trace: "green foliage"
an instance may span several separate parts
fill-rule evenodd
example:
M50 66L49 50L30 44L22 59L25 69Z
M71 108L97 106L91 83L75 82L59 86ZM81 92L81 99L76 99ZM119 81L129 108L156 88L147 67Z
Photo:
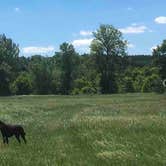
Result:
M49 94L51 89L52 77L52 71L50 67L48 59L44 58L40 56L33 56L31 59L30 68L30 72L32 76L33 80L33 86L35 90L34 93L41 94Z
M54 69L52 73L51 89L51 92L54 94L60 94L61 92L61 71L57 69Z
M21 73L12 84L11 86L11 90L13 94L20 95L27 95L31 93L32 93L32 80L31 76L27 73Z
M18 70L18 60L19 50L18 45L15 44L12 40L13 39L8 38L3 34L4 35L0 35L0 95L9 95L11 94L10 89L10 84L13 80L17 74Z
M166 40L164 40L162 44L158 46L157 47L157 48L153 50L153 64L159 68L161 78L164 79L166 78Z
M93 55L96 66L97 71L101 74L101 79L100 84L102 93L116 93L117 91L117 86L115 72L116 74L116 69L117 61L116 56L124 56L125 54L126 42L123 40L121 32L110 25L101 25L99 29L95 32L93 33L95 38L92 42L91 47L91 54Z
M4 62L0 64L0 95L9 95L10 93L10 82L12 77L12 73L11 68L7 63Z
M74 84L74 88L72 92L72 94L88 94L100 93L100 81L101 77L99 73L96 70L94 64L94 60L93 62L92 56L86 55L82 55L80 58L80 64L78 70L77 79L75 79Z
M142 92L150 92L154 91L152 92L163 93L164 91L164 87L162 83L162 81L158 75L154 74L146 78L142 87Z
M100 90L99 85L100 79L99 75L97 75L93 78L92 76L91 79L91 80L86 77L83 77L79 79L75 80L74 85L75 88L74 89L72 92L72 94L94 94L99 93L99 88Z
M162 84L162 81L159 75L159 69L155 67L143 67L135 68L131 67L133 68L127 68L127 70L122 74L121 75L119 79L119 92L158 92L163 91L162 89L164 88Z
M130 55L132 56L128 56L126 57L128 62L128 65L135 67L139 67L150 66L152 63L152 59L154 58L150 55Z
M75 50L72 44L64 43L60 45L60 51L55 53L54 57L48 57L39 55L35 55L30 57L19 57L19 50L18 45L13 42L12 39L8 38L4 35L0 35L0 95L23 94L62 94L66 95L73 94L94 94L101 93L101 94L137 92L157 92L162 93L164 90L162 83L166 75L166 40L153 51L153 56L136 55L134 56L126 56L126 46L127 42L123 39L122 34L119 30L110 25L102 25L93 33L94 37L90 47L90 54L79 55Z
M61 72L61 93L64 94L70 94L73 88L73 84L76 73L77 63L78 58L74 48L73 45L66 43L62 43L64 44L60 45L60 51L61 52L57 53L59 57L59 64L58 64L60 68Z
M95 94L96 92L96 91L93 87L87 86L86 88L86 86L82 88L81 91L82 94Z
M125 55L126 41L123 41L122 34L121 32L112 26L110 25L101 25L97 31L93 33L95 38L92 43L91 46L91 50L92 54L96 54L110 56L123 56Z
M3 63L5 63L12 67L12 70L16 71L17 69L18 60L19 50L18 45L13 42L12 39L8 38L3 34L4 35L0 35L0 64Z
M122 93L130 93L135 92L135 91L132 78L130 77L125 77L123 78L121 83L118 84L120 84L119 87L119 92Z
M166 87L164 87L163 80L160 79L162 78L158 78L155 82L155 84L154 89L153 87L154 92L158 93L162 93L166 92Z

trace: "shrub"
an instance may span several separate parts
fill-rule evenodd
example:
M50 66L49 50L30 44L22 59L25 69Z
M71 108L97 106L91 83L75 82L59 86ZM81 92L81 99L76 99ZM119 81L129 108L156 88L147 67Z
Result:
M164 86L163 86L161 78L157 75L155 74L152 75L146 78L142 87L142 92L152 92L163 93L164 91Z
M84 78L82 78L75 80L74 84L75 84L74 88L75 87L72 92L72 94L95 94L99 92L98 80L98 77L95 78L97 79L92 81L92 80L89 81Z
M13 94L20 95L27 95L31 93L32 91L32 83L30 75L26 73L21 73L12 84L11 86L11 90Z
M82 94L93 94L97 93L95 89L92 87L83 87L81 90Z
M120 81L119 86L119 92L121 93L132 92L136 91L134 89L133 81L131 77L126 77Z

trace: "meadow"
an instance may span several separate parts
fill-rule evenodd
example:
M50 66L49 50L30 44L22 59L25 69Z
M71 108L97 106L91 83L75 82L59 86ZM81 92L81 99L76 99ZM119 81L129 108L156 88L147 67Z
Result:
M9 145L4 145L2 142L2 137L0 137L0 166L100 166L104 165L119 166L162 166L166 165L166 95L150 94L128 94L106 95L84 96L26 96L0 97L0 120L1 120L7 123L20 124L24 126L26 132L27 144L19 144L14 137L9 139Z

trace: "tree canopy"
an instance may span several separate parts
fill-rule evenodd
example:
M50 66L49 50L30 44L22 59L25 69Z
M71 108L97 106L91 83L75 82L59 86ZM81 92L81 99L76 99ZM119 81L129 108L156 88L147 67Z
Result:
M166 40L164 40L162 44L157 46L157 48L153 50L153 59L154 65L157 65L160 71L160 74L163 79L165 79L166 77Z
M51 57L36 55L29 57L19 57L19 46L9 38L7 38L4 34L0 35L0 95L48 94L61 94L66 95L73 94L109 94L113 93L154 92L164 93L165 89L163 82L166 78L166 40L160 45L153 51L153 56L137 55L129 56L126 51L127 45L127 41L124 40L121 32L111 25L101 25L93 34L93 40L90 46L90 53L82 54L77 53L73 45L65 42L60 45L59 53L58 51Z
M101 75L101 79L100 84L102 92L103 93L114 93L117 91L116 78L116 70L118 62L118 60L117 56L122 56L126 55L125 51L126 47L126 41L123 40L121 32L110 25L101 25L97 31L93 33L94 35L94 40L92 41L91 48L91 53L94 58L96 65L96 67Z

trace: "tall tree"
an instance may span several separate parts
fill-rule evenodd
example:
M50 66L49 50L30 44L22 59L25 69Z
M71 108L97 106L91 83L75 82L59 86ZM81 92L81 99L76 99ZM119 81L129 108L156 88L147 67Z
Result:
M64 43L61 45L60 46L60 52L55 54L59 57L57 61L59 61L59 65L61 70L61 90L62 94L70 94L72 89L74 79L76 71L77 63L78 58L74 48L72 44Z
M9 95L10 93L10 87L9 89L10 84L13 80L17 74L18 70L18 60L19 50L18 45L13 42L12 39L8 38L3 34L4 35L0 35L0 95Z
M11 67L6 63L4 62L0 64L0 95L9 95L10 93L10 84L12 76L12 72Z
M91 54L93 55L98 71L101 75L101 79L100 84L102 92L103 93L113 93L117 92L116 75L116 68L117 60L118 60L117 56L121 56L125 55L126 41L123 40L121 32L110 25L101 25L99 29L95 32L93 33L94 37L94 39L91 44Z
M160 74L161 78L165 79L166 77L166 40L164 40L162 44L158 46L157 47L157 48L153 50L153 60L154 66L155 64L158 68L159 67Z
M35 89L35 93L40 94L49 94L51 90L52 73L49 62L48 58L43 57L38 55L31 57L30 70L31 74L33 78L33 85Z
M17 62L19 54L19 49L18 45L13 42L12 39L8 38L3 34L4 35L0 35L0 63L4 62L11 66L11 67L15 69L16 65L15 65Z

